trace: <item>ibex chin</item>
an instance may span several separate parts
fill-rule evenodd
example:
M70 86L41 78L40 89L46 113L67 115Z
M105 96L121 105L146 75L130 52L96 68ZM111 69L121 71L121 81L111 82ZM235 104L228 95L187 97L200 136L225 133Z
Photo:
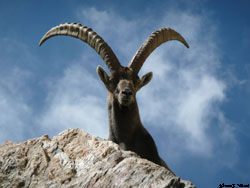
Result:
M152 78L152 71L139 78L138 73L148 56L161 44L170 40L177 40L183 43L188 48L189 46L183 37L175 31L169 28L163 28L152 33L135 55L127 67L123 67L112 50L106 42L96 33L92 29L77 23L65 23L50 29L42 38L39 45L41 45L48 39L54 36L65 35L77 38L91 46L102 58L110 71L110 75L107 74L101 66L97 66L97 72L99 77L102 81L107 89L108 93L107 101L109 121L109 139L119 145L121 149L133 151L143 158L147 159L159 165L166 167L172 172L160 157L157 150L154 140L148 132L143 126L141 122L136 97L136 92L140 90L144 86L149 83Z

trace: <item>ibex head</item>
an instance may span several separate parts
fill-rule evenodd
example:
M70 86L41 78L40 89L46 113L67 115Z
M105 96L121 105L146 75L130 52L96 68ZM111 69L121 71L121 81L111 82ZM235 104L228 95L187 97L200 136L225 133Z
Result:
M101 66L97 66L97 72L100 78L103 82L109 93L117 99L120 105L124 106L128 106L132 103L136 101L135 97L136 93L140 88L149 83L152 78L152 71L139 78L138 74L143 64L149 55L159 46L163 43L172 40L177 40L183 43L187 47L189 47L187 43L181 35L175 31L169 28L163 28L152 33L142 46L137 52L127 67L122 67L116 56L112 50L104 40L96 33L92 29L77 23L66 23L55 27L50 30L45 34L41 40L39 46L48 39L54 36L60 35L64 35L71 36L77 38L90 45L102 58L110 71L110 75L107 74Z
M152 72L148 73L141 78L139 78L137 74L130 68L121 66L118 70L113 72L109 75L105 72L101 66L97 66L97 72L99 76L99 77L103 82L110 94L111 94L118 100L119 104L123 106L127 106L132 103L136 101L135 96L137 91L143 86L147 84L151 80L152 76Z

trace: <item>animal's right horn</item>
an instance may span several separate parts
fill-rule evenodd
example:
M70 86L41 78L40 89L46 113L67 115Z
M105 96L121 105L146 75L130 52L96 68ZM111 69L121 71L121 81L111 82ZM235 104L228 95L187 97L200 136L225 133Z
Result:
M141 68L143 64L147 58L157 47L166 42L172 40L177 40L184 44L188 49L189 47L189 45L181 35L172 29L170 28L162 28L152 33L149 37L143 44L141 47L136 53L131 61L128 66L129 67L133 69L135 73L138 73Z
M82 24L72 23L64 23L66 24L61 24L51 29L44 35L39 44L40 47L47 39L48 39L52 37L60 35L64 35L73 37L77 38L90 45L102 58L108 67L111 72L118 70L121 65L120 65L119 61L114 53L107 43L96 33L90 28L80 25Z

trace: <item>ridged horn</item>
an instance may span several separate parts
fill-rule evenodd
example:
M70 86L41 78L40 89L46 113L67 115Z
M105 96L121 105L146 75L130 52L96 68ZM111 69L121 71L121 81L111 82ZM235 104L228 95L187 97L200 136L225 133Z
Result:
M120 65L119 61L114 53L107 43L95 32L90 28L77 23L64 23L66 24L61 24L57 26L50 29L42 38L39 44L40 47L47 39L48 39L52 37L60 35L64 35L74 37L79 39L91 46L102 58L111 72L118 70L121 65Z
M181 35L172 29L170 28L162 28L152 33L149 37L144 43L139 50L138 50L129 64L128 67L132 68L134 72L138 74L143 64L149 55L158 47L163 43L164 43L170 40L177 40L181 42L188 48L189 48L189 45Z

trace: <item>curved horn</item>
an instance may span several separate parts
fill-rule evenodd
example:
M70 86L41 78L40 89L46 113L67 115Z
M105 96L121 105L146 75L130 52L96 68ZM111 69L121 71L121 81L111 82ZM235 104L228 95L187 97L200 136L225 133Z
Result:
M138 73L142 66L145 61L150 54L159 46L163 43L168 41L171 40L177 40L181 42L188 48L189 48L189 45L188 44L182 36L178 33L170 28L162 28L152 33L149 37L144 43L141 47L136 53L131 61L128 66L134 70L134 72L138 74Z
M120 65L119 61L114 53L107 43L96 33L90 28L80 25L82 24L72 23L64 23L66 24L61 24L58 26L54 27L47 32L43 37L40 42L39 45L40 46L48 39L52 37L60 35L64 35L73 37L77 38L90 45L102 58L108 67L111 72L118 70L121 65Z

